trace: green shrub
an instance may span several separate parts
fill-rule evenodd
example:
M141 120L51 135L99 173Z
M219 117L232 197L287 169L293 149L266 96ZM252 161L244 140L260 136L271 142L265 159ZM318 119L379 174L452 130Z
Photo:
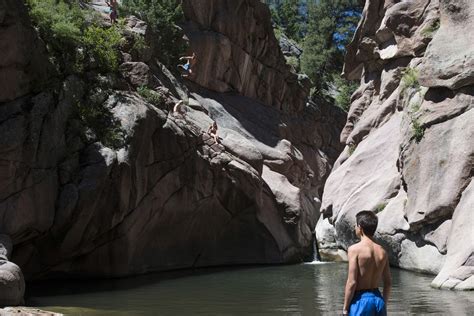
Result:
M422 30L421 34L424 36L428 37L432 37L436 31L440 28L440 20L438 19L436 19L432 21L432 22L429 26Z
M420 110L421 106L421 102L416 102L412 104L411 111L414 113L418 112Z
M420 110L421 106L421 102L416 102L411 105L411 113L408 114L410 118L412 127L413 139L415 139L416 143L419 143L422 139L424 135L424 131L425 129L419 122L417 116L416 118L416 113Z
M419 122L417 119L412 119L412 123L413 139L415 139L416 143L419 143L422 139L424 137L424 133L425 129Z
M164 101L163 97L157 92L150 89L145 86L142 86L137 89L137 93L141 96L148 102L158 107L163 105Z
M277 26L277 27L274 28L274 33L277 40L280 41L281 38L283 34L283 32L281 28Z
M184 21L184 14L180 2L176 0L122 0L122 11L128 14L132 14L147 22L153 31L155 37L150 41L160 53L160 61L170 69L174 69L179 62L179 57L185 53L186 48L182 39L183 34L181 30L177 25Z
M380 203L375 207L374 212L375 213L377 214L378 213L382 212L384 210L388 203L387 202L383 202L381 203Z
M332 77L332 81L334 86L338 93L334 96L335 105L347 112L349 111L351 103L351 99L352 95L360 85L356 82L347 80L342 77L338 74L334 74Z
M133 49L137 52L141 52L144 50L149 48L149 47L146 43L144 37L140 35L134 33L133 37L134 37L132 50Z
M116 71L118 67L118 49L121 39L121 35L117 28L113 27L106 29L94 26L90 26L84 31L83 43L87 49L88 52L92 53L93 58L97 61L101 69L104 70Z
M295 72L299 72L300 70L300 63L298 58L294 56L285 56L286 62L289 65L293 68Z
M349 143L348 148L349 155L352 155L355 151L357 147L357 144L350 144Z
M407 67L403 73L403 75L401 81L401 85L402 93L408 89L411 88L418 90L420 89L420 85L418 81L418 72L416 69L408 67L408 69Z
M48 50L51 54L54 62L59 71L72 72L76 72L76 69L79 57L77 48L81 42L82 32L85 22L85 14L76 3L68 4L61 0L27 0L30 8L30 15L33 23L38 29L46 44Z
M121 38L119 30L115 27L107 29L102 28L97 25L97 12L81 8L79 0L27 0L30 10L30 15L33 23L38 29L47 46L52 61L60 73L81 73L84 69L84 65L88 58L93 58L97 63L99 69L107 71L116 70L118 66L118 54L117 47Z
M376 214L382 212L384 210L388 203L387 202L383 202L378 204L377 205L374 210L375 215Z

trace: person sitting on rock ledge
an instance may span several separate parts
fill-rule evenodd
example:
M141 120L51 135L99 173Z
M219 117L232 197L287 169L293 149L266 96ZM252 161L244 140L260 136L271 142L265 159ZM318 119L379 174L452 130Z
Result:
M186 56L180 57L180 60L184 60L188 61L186 63L182 65L178 65L178 68L181 68L184 72L182 75L182 77L186 78L191 76L194 75L192 68L193 68L197 61L197 57L195 53L193 52L192 56Z
M173 109L173 114L176 115L180 115L184 117L186 113L185 105L183 100L181 100L177 103L176 103Z
M218 135L218 129L217 124L216 122L212 122L214 123L210 125L207 132L214 140L217 144L220 144L220 141Z

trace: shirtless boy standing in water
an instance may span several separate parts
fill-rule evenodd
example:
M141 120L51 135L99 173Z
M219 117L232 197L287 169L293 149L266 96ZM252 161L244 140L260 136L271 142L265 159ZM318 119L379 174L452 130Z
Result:
M371 211L361 211L356 216L356 234L361 240L356 244L349 247L348 252L349 265L348 277L345 289L345 293L343 315L386 315L386 304L389 298L391 287L391 279L387 254L383 248L373 240L373 236L377 227L378 221L377 216ZM379 283L383 279L383 297L378 289Z

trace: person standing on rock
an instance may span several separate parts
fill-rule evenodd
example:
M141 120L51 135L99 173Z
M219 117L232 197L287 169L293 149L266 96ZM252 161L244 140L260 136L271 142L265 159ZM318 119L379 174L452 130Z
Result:
M192 70L197 61L197 57L195 53L193 52L192 56L186 56L180 57L180 60L186 60L186 63L182 65L178 65L178 68L181 68L185 73L181 75L186 78L191 76L194 74Z
M382 247L373 240L373 236L376 230L378 222L376 214L371 211L361 211L356 216L356 235L360 238L360 242L348 248L348 254L349 265L348 270L348 276L345 288L343 315L387 315L386 306L390 295L391 287L391 277L387 253ZM383 297L378 288L380 281L383 281Z
M118 3L117 0L108 0L110 1L106 1L106 3L110 10L110 14L109 15L111 24L115 24L117 22L118 14L118 10L117 12L118 7Z

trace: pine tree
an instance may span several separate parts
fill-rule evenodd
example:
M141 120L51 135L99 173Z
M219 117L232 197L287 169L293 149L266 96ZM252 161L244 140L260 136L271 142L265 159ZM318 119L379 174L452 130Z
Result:
M312 81L315 93L324 97L331 97L335 92L330 89L343 92L347 95L350 83L343 80L334 80L335 76L339 76L344 62L345 47L350 41L359 20L362 7L358 0L319 0L321 1L309 3L307 33L303 45L303 54L301 63L303 71L309 76ZM347 101L347 97L338 99ZM345 108L348 104L340 105Z
M284 33L290 38L298 42L302 39L303 34L302 33L302 16L300 15L299 8L300 0L283 0L277 7L278 20L277 23L284 28Z
M161 53L161 61L168 67L172 68L179 62L179 56L185 52L185 47L182 42L182 32L175 26L184 20L184 14L179 0L123 0L121 9L126 13L136 15L141 19L145 20L154 31L154 33L157 38L153 39L153 43Z

